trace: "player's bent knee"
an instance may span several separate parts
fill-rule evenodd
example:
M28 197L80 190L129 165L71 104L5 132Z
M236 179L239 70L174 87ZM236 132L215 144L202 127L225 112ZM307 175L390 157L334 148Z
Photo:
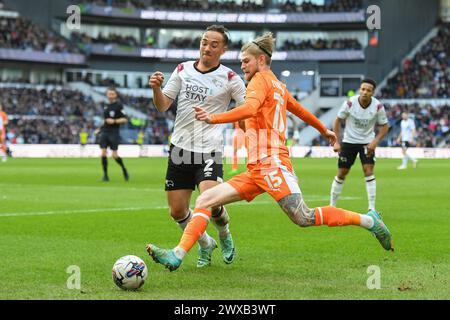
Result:
M187 208L183 206L184 207L170 207L169 212L172 218L176 220L179 220L185 218L189 210L189 208Z
M195 207L197 208L201 208L206 209L211 208L212 204L212 193L208 190L200 194L196 200L196 204Z
M301 227L308 227L314 225L315 221L315 213L314 209L311 209L306 206L305 207L305 208L300 211L300 213L297 224L298 225Z
M311 226L315 224L315 210L308 207L304 201L301 194L292 194L280 200L279 204L281 207L291 220L291 221L301 227L306 227Z

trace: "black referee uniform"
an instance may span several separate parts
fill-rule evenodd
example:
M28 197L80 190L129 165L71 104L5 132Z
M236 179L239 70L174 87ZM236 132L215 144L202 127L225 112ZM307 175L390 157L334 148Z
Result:
M127 170L124 165L123 161L118 155L114 157L114 152L118 151L118 146L120 142L120 124L115 123L111 124L106 123L106 119L109 118L116 120L122 118L126 118L126 116L123 109L123 105L117 101L107 104L104 108L104 113L103 113L105 121L101 129L100 134L99 144L101 149L106 149L109 147L113 152L113 157L117 163L121 166L125 180L128 181L129 179L129 175ZM107 169L108 165L106 156L102 156L102 164L104 176L103 177L103 181L109 181L108 173Z

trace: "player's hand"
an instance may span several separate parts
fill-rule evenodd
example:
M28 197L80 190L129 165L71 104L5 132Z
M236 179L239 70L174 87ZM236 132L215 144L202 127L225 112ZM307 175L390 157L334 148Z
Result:
M370 156L374 155L376 147L377 147L378 142L374 140L369 144L367 146L367 155Z
M196 106L194 106L195 114L195 118L196 120L203 121L209 124L211 123L211 121L210 114L203 109L203 108Z
M107 124L111 125L115 123L115 120L112 118L106 118L105 120L106 124Z
M337 143L337 139L336 134L332 131L328 129L327 130L322 136L326 139L327 139L328 143L332 146L333 146Z
M148 85L153 89L161 87L164 81L164 76L162 72L158 71L156 71L150 76Z
M333 151L339 153L341 150L341 146L339 142L336 142L333 146Z

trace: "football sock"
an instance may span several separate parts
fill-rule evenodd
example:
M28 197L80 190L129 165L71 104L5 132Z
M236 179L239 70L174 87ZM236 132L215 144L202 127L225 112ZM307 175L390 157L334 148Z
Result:
M185 218L184 218L180 220L175 220L183 231L185 230L192 217L192 211L189 209L188 213ZM205 248L209 247L211 243L210 238L206 231L200 236L198 242L200 246L200 247Z
M374 224L374 222L373 218L365 214L361 214L363 215L360 215L361 220L360 225L365 228L368 229L372 228Z
M108 163L107 157L101 157L102 165L104 176L107 176L108 175L107 171Z
M116 162L120 165L123 171L126 171L126 169L124 165L123 160L119 157L115 158L114 158Z
M332 206L336 206L337 201L339 197L342 192L343 186L345 180L340 179L336 176L335 176L333 181L331 190L330 199L330 205Z
M174 253L174 254L177 258L182 260L186 254L187 252L183 249L178 246L173 249Z
M212 211L212 220L213 224L219 233L219 237L220 239L224 239L230 234L229 227L229 216L225 207L223 206L222 206Z
M179 220L175 220L182 230L184 231L187 225L191 219L192 217L192 212L189 208L189 210L186 216L183 218Z
M406 167L407 165L408 157L406 154L403 158L402 162L402 166Z
M406 155L409 160L413 162L416 160L416 159L412 157L407 153Z
M371 209L375 210L376 189L376 180L374 175L372 175L365 177L366 187L366 188L368 199L368 207L369 211Z
M181 248L187 253L199 239L206 229L208 225L211 214L210 210L196 208L192 217L190 221L186 227L179 243L177 247Z
M361 215L357 213L343 209L330 206L326 206L324 207L319 207L315 208L315 225L318 226L323 225L327 225L330 227L352 225L356 225L361 226Z

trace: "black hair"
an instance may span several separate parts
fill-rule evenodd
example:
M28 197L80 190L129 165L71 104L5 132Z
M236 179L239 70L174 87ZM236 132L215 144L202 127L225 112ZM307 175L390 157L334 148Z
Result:
M365 83L372 84L374 91L377 85L375 81L376 80L374 80L370 78L364 78L361 82L361 84Z
M222 25L212 25L207 27L205 32L210 31L214 31L219 33L222 34L225 46L227 46L229 41L229 32L227 28Z

